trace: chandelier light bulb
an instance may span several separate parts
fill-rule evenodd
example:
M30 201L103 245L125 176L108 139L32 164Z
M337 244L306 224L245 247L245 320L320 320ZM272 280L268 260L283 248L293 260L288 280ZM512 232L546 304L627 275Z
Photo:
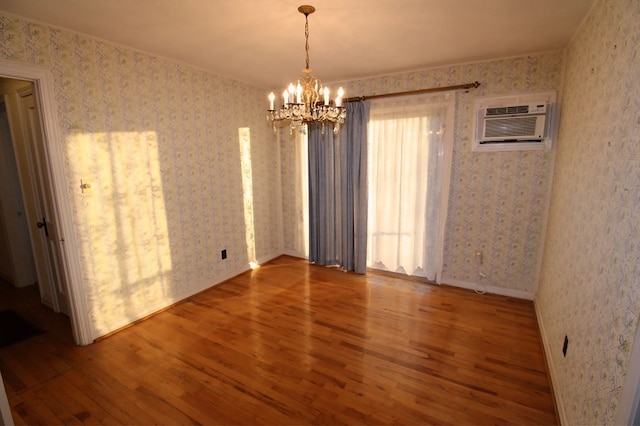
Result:
M300 104L302 103L302 99L303 89L300 83L301 82L298 82L296 90L296 93L297 103Z
M288 87L289 101L289 103L294 103L294 95L296 91L296 89L292 82L290 83Z
M342 99L344 95L344 91L342 87L341 86L338 90L338 95L335 102L337 107L341 107L342 105Z
M275 108L274 109L275 94L272 92L271 92L268 97L268 98L270 102L270 110L274 110Z

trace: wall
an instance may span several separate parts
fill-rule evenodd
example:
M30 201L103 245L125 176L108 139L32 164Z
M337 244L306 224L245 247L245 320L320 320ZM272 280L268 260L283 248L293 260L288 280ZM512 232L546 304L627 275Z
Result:
M275 138L264 118L264 91L187 66L70 32L35 23L10 15L0 14L0 58L45 67L53 73L59 121L65 150L65 170L68 198L73 205L75 229L80 246L83 273L82 281L96 337L104 334L247 269L250 261L267 259L280 254L278 227L271 226L279 217L277 178L279 173ZM80 191L80 181L92 185L88 190ZM221 260L221 249L227 249L228 259Z
M458 92L456 103L452 175L445 238L443 282L473 288L479 283L490 291L532 299L536 291L553 161L551 152L471 152L473 105L476 97L527 92L558 91L560 85L562 58L561 51L530 56L519 57L424 70L371 78L332 83L331 87L343 86L350 97L399 92L480 81L481 86L466 93ZM293 182L292 156L283 145L283 182ZM483 250L485 280L480 280L475 259L476 248ZM294 229L294 223L287 223L293 216L284 212L284 229ZM285 247L293 248L291 231L285 237ZM284 206L294 206L294 202L287 199L289 194L285 193Z
M566 59L566 74L562 114L540 287L535 301L539 319L545 330L550 362L555 370L554 389L563 402L567 423L572 424L612 424L615 418L621 390L629 364L629 356L640 315L640 144L640 3L636 0L599 0L568 48ZM563 357L561 350L565 334L569 339L567 357Z
M302 227L304 223L303 200L300 195L304 192L300 184L302 172L300 166L302 157L307 158L301 154L303 136L291 132L286 128L281 128L279 132L282 194L281 192L282 216L282 242L285 253L292 256L308 258L308 250L304 247L309 245L304 236L305 231Z

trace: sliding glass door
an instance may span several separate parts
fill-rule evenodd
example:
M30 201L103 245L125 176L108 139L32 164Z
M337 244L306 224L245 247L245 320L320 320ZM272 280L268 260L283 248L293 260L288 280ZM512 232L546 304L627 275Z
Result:
M449 172L451 162L453 94L439 94L372 100L368 132L368 183L369 187L367 267L423 277L436 282L441 267Z

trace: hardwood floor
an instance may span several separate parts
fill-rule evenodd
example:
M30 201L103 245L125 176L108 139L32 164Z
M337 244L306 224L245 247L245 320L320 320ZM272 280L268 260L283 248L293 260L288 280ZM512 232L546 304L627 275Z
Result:
M472 424L558 424L532 302L491 295L479 295L470 291L374 274L363 276L308 264L303 260L284 256L193 297L157 315L85 347L73 346L67 319L49 312L48 318L36 315L49 332L0 350L0 367L16 424Z

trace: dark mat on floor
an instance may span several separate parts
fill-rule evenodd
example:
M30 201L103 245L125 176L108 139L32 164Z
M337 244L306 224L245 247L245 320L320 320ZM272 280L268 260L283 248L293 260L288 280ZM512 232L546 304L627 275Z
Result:
M0 313L0 348L2 348L40 334L45 331L31 324L13 310L2 310Z

